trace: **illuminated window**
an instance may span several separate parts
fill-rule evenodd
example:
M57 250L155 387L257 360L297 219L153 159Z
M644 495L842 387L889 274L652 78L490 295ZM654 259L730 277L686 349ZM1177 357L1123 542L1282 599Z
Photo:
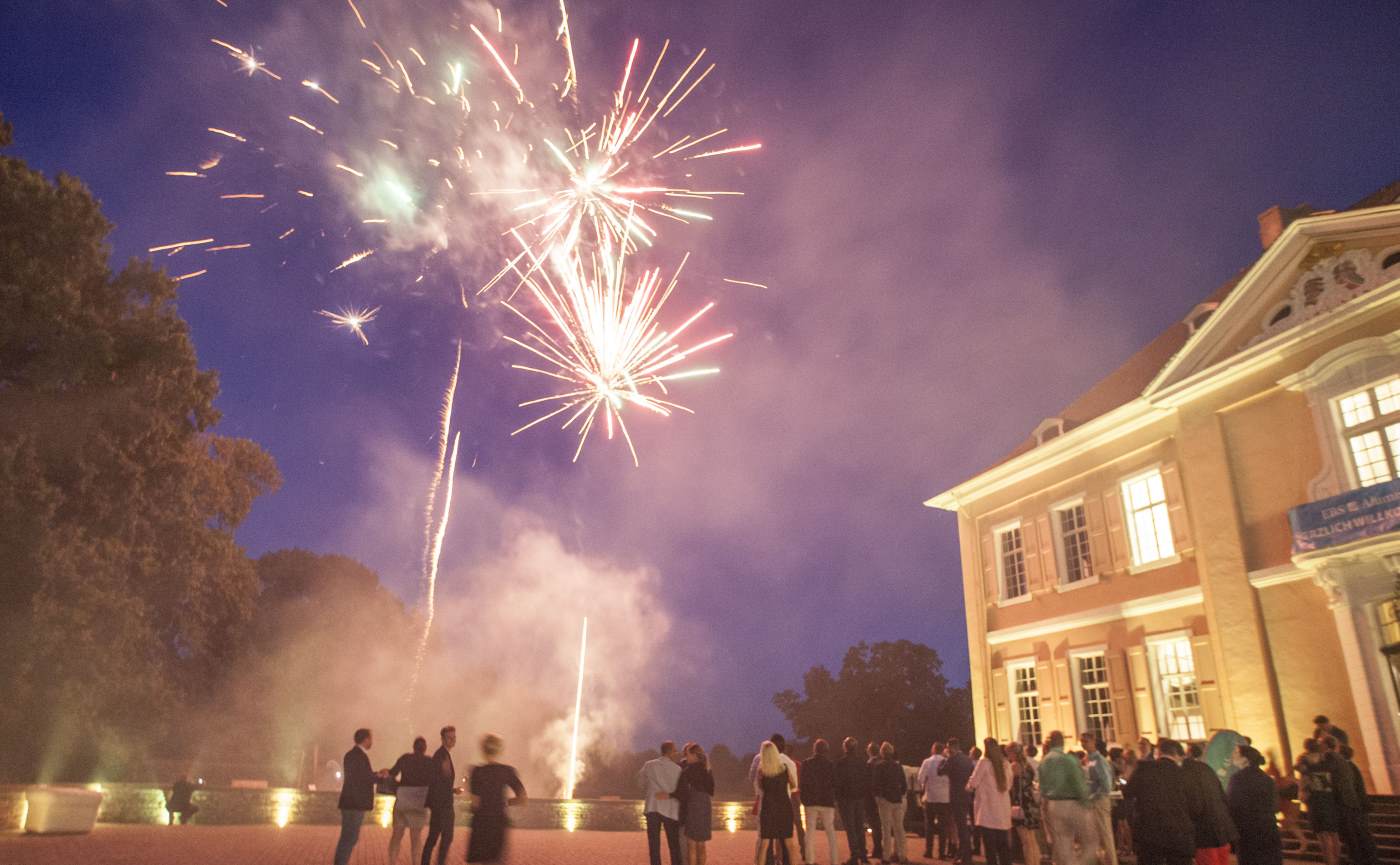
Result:
M1093 733L1102 741L1115 742L1115 731L1112 708L1112 701L1105 655L1100 653L1075 655L1072 659L1075 668L1076 686L1076 704L1080 731Z
M1062 567L1062 583L1067 585L1081 582L1095 576L1089 541L1089 534L1084 506L1082 502L1061 506L1053 513L1058 532L1059 554Z
M1364 487L1389 481L1396 477L1400 454L1400 378L1393 378L1341 398L1336 402L1352 467L1357 484Z
M1010 691L1013 738L1025 745L1040 745L1042 733L1037 675L1034 660L1029 660L1024 662L1006 666Z
M1171 558L1175 552L1161 471L1155 469L1122 482L1122 494L1133 565L1140 566Z
M1193 652L1189 637L1179 636L1150 641L1149 645L1157 695L1159 718L1163 732L1167 737L1184 741L1198 741L1206 739L1206 728L1201 706Z
M1025 596L1028 591L1028 585L1025 562L1022 531L1018 524L998 530L995 536L998 554L998 572L1001 589L1001 597L1002 601L1013 600Z

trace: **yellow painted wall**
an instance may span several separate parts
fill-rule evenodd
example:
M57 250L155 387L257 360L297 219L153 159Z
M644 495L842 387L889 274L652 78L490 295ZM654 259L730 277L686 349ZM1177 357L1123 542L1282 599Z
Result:
M1364 744L1356 733L1360 728L1334 619L1324 591L1309 580L1303 579L1261 589L1259 593L1275 673L1279 682L1287 749L1275 737L1260 743L1262 750L1273 746L1281 756L1296 759L1302 742L1313 734L1312 719L1319 714L1326 714L1339 726L1351 733L1351 745L1358 751L1357 765L1368 773Z
M1291 563L1291 532L1288 519L1289 509L1310 500L1308 484L1323 469L1314 421L1305 395L1276 388L1221 413L1243 531L1246 565L1251 572Z

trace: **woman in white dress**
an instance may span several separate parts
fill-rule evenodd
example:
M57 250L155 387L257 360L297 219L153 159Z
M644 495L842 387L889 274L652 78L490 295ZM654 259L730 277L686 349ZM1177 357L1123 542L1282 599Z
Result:
M983 841L983 848L988 865L1011 865L1011 858L1009 834L1012 827L1012 810L1010 797L1011 771L1006 761L1001 747L993 737L984 740L984 751L966 785L967 791L974 794L974 824Z

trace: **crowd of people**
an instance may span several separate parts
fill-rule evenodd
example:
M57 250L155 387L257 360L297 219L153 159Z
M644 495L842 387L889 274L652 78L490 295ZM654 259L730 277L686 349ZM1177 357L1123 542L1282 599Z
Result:
M935 743L915 774L906 771L889 742L865 744L847 737L837 758L824 738L813 741L810 756L798 763L786 754L785 738L776 734L762 744L750 770L758 826L755 865L818 864L817 834L824 834L828 863L906 863L905 806L912 793L923 810L923 857L971 865L974 855L983 855L988 865L1041 865L1043 838L1053 865L1118 865L1119 857L1131 854L1140 865L1229 865L1232 852L1240 865L1282 865L1282 832L1301 840L1298 800L1303 802L1326 865L1339 865L1343 849L1352 865L1375 865L1377 854L1368 819L1369 799L1344 731L1320 715L1296 765L1284 771L1242 737L1229 756L1230 769L1219 771L1204 761L1201 747L1166 738L1138 741L1135 748L1112 747L1093 733L1082 733L1075 751L1056 730L1039 747L989 738L967 752L957 739ZM668 741L641 772L650 864L661 865L661 839L665 835L672 865L704 865L714 783L702 748L692 742L679 752ZM841 859L837 839L837 816L846 837L846 856Z
M748 771L758 822L755 865L818 865L816 838L825 835L826 860L832 864L907 863L906 803L913 797L923 810L923 857L970 865L978 853L991 865L1042 865L1042 838L1054 865L1114 865L1130 851L1139 865L1228 865L1232 851L1240 865L1283 865L1282 833L1301 841L1299 800L1327 865L1339 865L1344 850L1351 865L1376 865L1377 851L1369 825L1370 800L1344 731L1320 715L1296 765L1284 770L1241 737L1230 756L1230 769L1220 771L1204 762L1201 748L1168 738L1139 740L1135 747L1111 747L1093 733L1083 733L1073 751L1060 731L1051 732L1039 750L1035 745L986 739L968 752L957 739L935 743L916 773L900 764L893 744L844 740L837 758L825 738L812 741L810 756L797 763L780 733L763 742ZM395 792L387 862L396 864L405 833L410 837L411 865L444 864L454 839L455 795L470 792L472 817L466 862L500 862L505 848L508 807L526 804L526 792L515 769L499 761L505 743L493 733L480 739L482 763L471 770L465 790L456 786L455 727L440 730L441 746L430 756L422 736L387 770L371 766L372 731L360 728L343 760L342 825L333 862L347 865L380 785ZM704 748L694 741L679 749L668 740L639 773L650 865L661 865L663 836L672 865L706 865L716 783ZM168 799L172 814L192 815L191 787L184 778ZM838 849L838 820L847 840L844 860Z
M456 729L449 725L440 731L441 744L431 757L427 755L427 742L422 736L414 740L411 751L400 756L390 769L373 770L368 753L374 743L371 729L356 730L353 745L343 759L343 784L338 803L343 823L334 856L334 865L348 865L367 813L374 808L376 789L381 784L395 788L388 865L396 865L405 833L410 837L411 864L430 865L435 850L438 865L446 862L455 831L455 794L470 793L472 820L465 861L489 863L501 861L506 842L507 807L523 805L527 800L525 789L515 769L499 761L505 745L501 737L488 733L479 741L483 763L472 768L465 790L456 785L457 775L451 752L456 744ZM422 842L423 828L428 828L426 842Z

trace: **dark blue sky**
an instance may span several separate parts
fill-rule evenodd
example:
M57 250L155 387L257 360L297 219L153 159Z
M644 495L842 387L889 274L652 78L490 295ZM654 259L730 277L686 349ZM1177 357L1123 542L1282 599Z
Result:
M955 521L919 502L983 467L1257 255L1256 214L1274 203L1341 207L1400 176L1400 76L1382 41L1400 25L1395 3L978 3L715 0L708 2L573 2L584 84L613 81L632 35L672 38L684 53L707 45L720 67L685 110L764 141L764 151L722 167L747 197L715 207L716 223L677 230L673 249L694 249L686 302L716 299L715 327L733 327L737 340L713 353L723 376L681 388L698 415L635 423L642 468L633 470L623 447L597 442L571 465L572 437L551 429L508 437L527 416L513 404L536 393L500 339L499 318L460 310L440 277L416 288L390 263L327 275L348 240L320 238L275 255L269 248L171 260L171 273L214 264L181 292L202 364L221 372L222 433L253 437L277 457L286 486L257 505L239 537L252 553L293 545L357 555L413 602L421 537L413 530L431 454L435 411L456 337L467 341L458 414L468 478L499 507L527 510L581 555L653 571L673 628L657 657L653 710L637 730L749 745L779 722L768 698L857 641L908 638L937 646L954 681L967 678ZM278 2L50 2L0 5L0 110L17 128L13 151L46 172L69 171L86 180L117 227L112 239L119 262L161 241L269 230L162 172L188 166L210 149L207 125L255 124L269 103L207 44L212 35L258 44L272 67L334 80L344 62L341 30L309 26L319 12L343 20L340 0L307 0L295 21ZM384 304L368 349L326 326L313 310L346 302ZM456 513L443 564L472 550L473 513ZM372 17L397 9L430 23L434 3L361 1ZM510 20L548 14L549 2L504 6ZM767 291L723 286L721 274L769 282ZM387 498L384 472L410 464ZM488 269L494 259L480 252L464 270Z

